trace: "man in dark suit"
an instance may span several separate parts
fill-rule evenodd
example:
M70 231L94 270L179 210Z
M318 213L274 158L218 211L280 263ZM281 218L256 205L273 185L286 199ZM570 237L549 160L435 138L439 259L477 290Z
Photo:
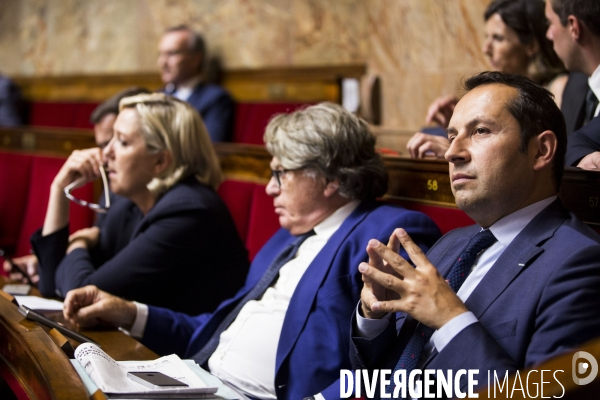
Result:
M587 124L582 128L572 134L569 139L565 165L570 166L576 165L580 168L587 170L600 171L600 117L595 117Z
M232 298L223 302L215 312L192 317L155 307L141 307L88 287L70 292L65 301L67 318L76 323L85 324L99 320L129 329L147 345L160 354L175 353L195 360L214 374L252 398L300 399L320 393L326 398L339 397L339 370L350 367L347 328L360 293L361 278L356 266L368 258L363 249L370 237L388 238L395 226L402 226L413 235L418 246L425 250L439 237L439 230L424 214L373 201L386 192L387 178L381 158L374 149L375 139L364 122L338 105L324 103L291 113L277 116L268 124L265 135L266 147L273 156L271 163L272 176L265 191L272 197L281 228L264 246L253 261L244 287Z
M11 127L20 125L24 123L23 118L24 105L20 90L9 78L0 74L0 127Z
M177 26L167 30L161 39L158 47L159 55L157 62L162 81L167 85L163 91L191 104L200 114L213 142L228 141L232 139L235 106L231 96L220 86L206 82L205 69L204 67L207 63L205 44L201 35L185 26Z
M581 83L577 84L579 94L586 93L584 102L568 94L563 103L567 102L566 106L575 109L580 103L576 123L578 128L599 115L598 99L600 95L600 2L585 0L546 0L546 16L549 22L547 37L552 40L554 49L569 71L579 72L588 77L588 88ZM586 127L583 132L577 131L570 135L567 151L567 165L597 170L600 163L600 147L596 146L600 139L600 124L595 127Z
M564 118L547 91L521 76L489 72L474 76L465 82L467 93L457 104L448 128L450 147L446 154L453 193L458 207L466 212L478 225L448 232L425 256L414 244L404 230L397 230L387 245L371 240L367 249L371 262L359 265L365 283L353 325L352 357L355 368L386 368L403 373L425 369L438 371L479 369L476 379L481 386L487 383L489 371L494 371L503 378L506 373L537 364L598 335L600 331L600 311L596 305L600 294L600 237L563 208L557 196L563 169L566 139ZM416 269L395 251L401 247L406 250ZM467 376L461 382L464 391Z

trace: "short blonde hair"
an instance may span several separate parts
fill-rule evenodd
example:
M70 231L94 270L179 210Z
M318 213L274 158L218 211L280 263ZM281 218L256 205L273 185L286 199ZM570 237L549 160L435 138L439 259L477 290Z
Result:
M218 159L211 142L205 126L198 112L187 103L170 96L160 93L154 93L127 97L121 100L119 110L130 107L138 112L142 136L149 151L155 153L166 150L171 154L172 162L160 177L155 177L148 185L149 190L156 194L162 194L184 178L193 175L200 182L211 187L216 190L221 182L221 171Z

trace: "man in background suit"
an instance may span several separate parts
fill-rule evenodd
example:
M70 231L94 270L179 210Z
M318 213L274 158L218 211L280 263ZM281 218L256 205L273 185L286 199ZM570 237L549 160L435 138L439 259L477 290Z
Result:
M205 66L207 62L205 43L202 37L196 32L183 25L168 29L161 38L158 46L159 56L157 62L162 81L166 84L164 92L189 103L199 112L213 142L230 141L233 133L234 111L234 102L228 93L220 86L205 82Z
M20 90L9 78L0 74L0 126L8 127L17 126L23 124L24 105Z
M537 364L595 337L600 333L600 311L596 305L600 294L600 237L564 208L557 196L563 169L566 139L564 118L547 91L522 76L488 72L474 76L465 82L467 93L457 104L448 127L450 146L446 154L452 189L458 207L466 212L478 224L447 233L425 256L414 244L404 230L397 230L387 246L375 240L370 242L367 249L371 262L359 265L365 283L353 328L352 358L355 368L386 368L409 372L413 369L443 370L478 369L477 381L485 386L489 371L496 371L502 379L506 373ZM401 247L407 251L416 269L395 252ZM466 377L461 382L463 391L466 386Z
M547 34L548 39L552 40L554 49L569 71L576 71L585 74L588 78L588 86L582 108L577 119L584 124L599 115L598 99L600 95L600 2L587 0L546 0L546 16L549 22ZM583 130L579 130L570 135L566 159L568 166L577 166L581 168L598 170L600 163L600 149L597 145L600 140L600 124L595 127L587 127ZM573 103L578 103L574 98Z
M76 323L83 325L100 321L128 329L159 354L177 353L209 368L210 372L252 398L271 399L301 399L308 396L335 398L339 396L339 370L350 367L347 328L360 293L361 279L355 266L368 258L363 249L369 237L388 238L395 226L403 226L425 251L440 235L434 223L423 214L373 201L386 192L387 178L381 158L374 150L375 139L364 122L338 105L324 103L291 113L277 116L268 124L265 135L266 147L273 156L271 163L272 176L265 190L272 198L281 227L255 257L243 288L232 298L223 302L215 312L194 317L155 307L143 307L103 293L92 286L70 292L65 301L65 317Z

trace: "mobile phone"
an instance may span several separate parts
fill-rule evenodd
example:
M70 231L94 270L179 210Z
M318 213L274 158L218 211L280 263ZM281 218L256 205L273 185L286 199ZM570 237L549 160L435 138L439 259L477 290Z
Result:
M50 328L54 328L64 335L77 341L81 343L88 342L92 343L100 347L100 345L87 336L71 330L44 316L23 305L18 306L18 311L27 318L42 324Z
M159 372L147 371L136 371L134 372L128 372L127 376L132 380L149 388L158 389L172 387L187 387L188 385L183 382L166 375Z

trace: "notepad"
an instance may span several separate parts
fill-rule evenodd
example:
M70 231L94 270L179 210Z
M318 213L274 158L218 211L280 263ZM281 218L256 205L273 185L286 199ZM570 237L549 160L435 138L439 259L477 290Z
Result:
M44 298L35 296L26 296L16 295L14 296L17 301L19 305L24 305L35 311L62 311L63 307L63 303L59 301Z

